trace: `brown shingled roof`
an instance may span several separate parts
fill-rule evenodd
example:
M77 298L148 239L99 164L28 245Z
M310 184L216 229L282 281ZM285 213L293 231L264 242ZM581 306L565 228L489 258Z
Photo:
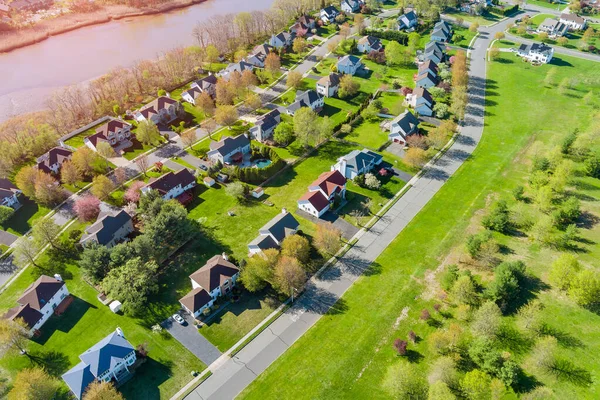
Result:
M185 296L179 300L181 304L185 306L189 310L195 313L198 310L211 301L212 298L208 292L202 288L196 288L191 291Z
M10 309L3 317L5 319L14 320L20 318L31 328L43 317L42 313L37 310L33 309L28 303L24 305L20 305Z
M232 263L228 261L221 255L217 255L209 259L205 265L189 276L190 278L203 288L210 292L221 285L227 280L239 272L239 268Z
M17 301L19 304L24 305L29 304L34 309L40 311L55 294L64 286L64 282L48 276L43 275L27 288L23 294Z
M187 169L186 168L174 173L170 172L152 181L146 186L156 190L162 195L164 195L174 188L179 184L183 187L187 186L193 182L195 182L195 176Z

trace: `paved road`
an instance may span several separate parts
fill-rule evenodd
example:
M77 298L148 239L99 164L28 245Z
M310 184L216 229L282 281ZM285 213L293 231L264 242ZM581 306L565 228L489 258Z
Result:
M247 386L327 312L343 294L359 277L436 193L471 154L481 138L483 132L486 73L486 50L496 32L503 30L512 21L508 20L490 28L482 28L480 37L475 41L471 55L471 63L469 89L469 102L463 127L460 135L448 151L436 162L425 170L421 177L412 181L413 185L397 203L367 232L362 235L354 247L334 265L325 271L320 277L311 279L305 292L294 305L236 355L230 359L220 359L210 367L213 374L185 398L189 400L232 399Z

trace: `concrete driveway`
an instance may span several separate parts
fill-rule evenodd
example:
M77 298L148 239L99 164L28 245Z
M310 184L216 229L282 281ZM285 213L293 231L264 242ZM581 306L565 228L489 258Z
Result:
M205 338L199 333L197 328L193 324L193 318L188 314L183 312L179 314L186 320L186 325L181 325L172 319L171 317L163 322L161 326L165 329L177 340L205 364L210 365L221 356L221 352Z
M320 219L311 215L299 209L295 211L299 215L311 221L316 224L326 222L330 222L337 228L342 232L342 237L347 240L351 239L359 230L359 228L344 220L334 213L330 212L325 213Z
M3 245L9 246L13 244L18 238L17 236L8 232L1 230L0 231L0 244L5 244Z

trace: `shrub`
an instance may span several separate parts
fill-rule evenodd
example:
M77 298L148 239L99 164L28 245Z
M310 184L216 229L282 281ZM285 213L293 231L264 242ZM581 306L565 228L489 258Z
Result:
M366 179L364 174L359 174L361 175L358 175L353 179L354 183L360 187L364 187L365 185L365 181Z
M394 347L399 355L402 356L406 355L407 351L407 342L403 340L399 339L396 339L394 342Z
M439 275L439 281L442 288L447 291L451 289L458 278L459 274L458 273L458 267L455 265L450 265Z
M522 201L524 198L524 190L525 190L523 186L518 186L514 188L512 192L514 198L518 201Z
M484 217L482 221L482 225L487 229L503 233L507 232L510 226L509 213L508 207L505 201L498 201L494 206L489 214Z
M0 224L4 224L7 220L11 218L11 217L14 213L14 209L11 207L4 206L0 206Z
M376 176L370 173L366 173L368 174L365 174L365 181L364 183L366 187L372 190L377 190L381 187L381 183Z
M430 319L430 313L427 309L423 309L420 314L420 319L426 321Z

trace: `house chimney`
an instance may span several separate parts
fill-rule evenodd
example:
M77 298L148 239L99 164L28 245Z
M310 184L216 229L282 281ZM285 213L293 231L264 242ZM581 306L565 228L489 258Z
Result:
M287 212L288 212L286 208L282 208L282 214L287 214Z
M228 259L228 257L226 253L224 251L222 254L222 258L227 261Z
M54 278L59 281L63 281L63 280L60 274L54 274Z
M116 331L117 335L118 335L124 338L124 334L121 328L119 327L117 327L115 331Z

